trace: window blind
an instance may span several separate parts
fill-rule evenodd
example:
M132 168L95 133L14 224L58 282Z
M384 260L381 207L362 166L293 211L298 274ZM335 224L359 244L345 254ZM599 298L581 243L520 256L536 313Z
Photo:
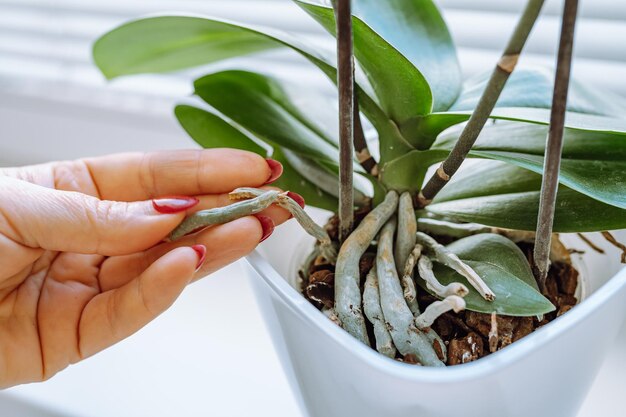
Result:
M289 0L0 0L0 106L7 108L19 104L32 106L44 101L53 106L57 103L74 106L81 111L91 108L144 116L170 114L175 101L191 92L191 79L207 70L192 70L175 74L126 77L107 84L91 61L91 44L101 34L126 20L146 14L171 11L197 13L281 29L319 42L329 36L310 18ZM626 96L626 49L623 45L626 35L626 2L615 0L582 1L576 42L574 76L584 82L589 82ZM526 1L518 0L438 0L457 44L463 71L467 77L493 67ZM528 43L522 62L554 66L562 0L547 0L543 13ZM317 69L292 52L279 50L255 58L254 69L268 69L282 77L319 86L323 90L332 93L331 85ZM237 66L250 67L250 59L237 60Z

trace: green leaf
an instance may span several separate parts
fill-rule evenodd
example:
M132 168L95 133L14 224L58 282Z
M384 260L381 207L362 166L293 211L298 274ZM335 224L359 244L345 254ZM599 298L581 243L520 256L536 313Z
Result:
M500 262L506 262L506 270L526 283L537 290L540 289L530 267L527 257L513 241L501 235L486 233L460 239L448 245L448 249L461 256L464 261L468 261L494 263L498 264L498 260L503 260Z
M316 90L301 85L285 82L271 76L248 71L232 70L209 75L196 81L196 85L201 84L202 80L215 78L232 80L242 87L258 92L277 104L296 119L335 148L339 147L338 131L337 102L326 95L321 94Z
M109 79L123 75L172 71L214 62L229 58L280 47L281 45L269 36L260 36L255 30L246 30L236 25L216 20L185 16L158 16L133 21L124 24L105 34L96 41L93 48L93 54L95 62L105 76Z
M107 78L143 73L153 73L173 71L215 62L234 57L247 55L279 47L288 47L308 60L319 68L334 83L337 78L334 53L310 46L286 34L272 29L233 23L217 19L192 16L156 16L136 20L123 24L107 33L97 40L93 48L93 56L96 64ZM369 86L366 80L358 80L357 91L360 108L381 135L392 140L402 141L401 137L375 100L368 94Z
M435 216L448 218L456 221L473 222L493 226L513 229L535 231L541 184L541 176L525 169L497 161L474 161L474 163L459 171L425 210ZM554 232L591 232L626 228L626 211L593 199L561 185L558 191L555 214Z
M267 150L258 144L249 137L217 115L195 107L186 105L178 105L175 109L175 114L179 122L192 139L204 148L219 148L226 147L244 150L256 153L264 157L267 157Z
M420 190L427 170L431 165L444 159L448 155L448 150L428 150L422 151L414 150L383 165L380 171L379 181L388 189L392 189L401 192L408 191L415 194Z
M626 209L626 134L608 133L571 129L565 129L560 178L561 183L572 189L608 204ZM543 172L544 152L548 130L547 126L522 123L502 122L484 128L471 151L469 156L494 159L514 164L540 174ZM452 149L458 138L459 130L442 135L436 142L432 149Z
M377 95L385 112L396 122L401 122L416 116L428 114L432 108L432 99L430 87L421 72L404 56L358 17L353 17L354 52ZM334 12L332 7L316 4L303 0L294 0L296 4L304 10L323 26L328 32L334 35L336 30Z
M219 116L191 106L180 105L175 108L175 113L182 126L197 143L204 148L218 148L225 147L245 150L257 153L263 157L267 157L267 151L251 138L223 119ZM337 210L338 202L336 198L322 190L296 171L287 159L280 148L274 148L272 158L283 164L283 175L276 181L272 185L285 190L291 190L300 194L305 198L307 205L333 211Z
M287 148L309 158L321 160L336 166L338 162L338 150L320 135L324 133L324 128L318 126L295 107L282 92L280 85L275 80L259 74L243 71L224 71L204 76L194 82L195 93L217 110L261 139Z
M339 174L337 169L333 169L318 161L315 161L297 154L287 149L283 148L281 150L284 156L289 163L299 174L318 186L322 190L335 197L339 197ZM354 174L354 202L356 206L363 206L369 203L368 190L368 179L363 178L358 174Z
M432 0L355 0L352 12L362 20L406 57L423 74L431 88L434 100L433 111L442 111L448 109L457 98L461 89L461 73L455 47L450 34L438 8Z
M451 127L469 120L472 111L433 113L411 123L411 125L403 126L403 130L413 130L411 136L407 135L405 137L419 137L422 141L432 144L440 133ZM607 133L626 133L626 120L617 118L592 115L568 112L566 116L565 127ZM494 121L502 120L523 122L542 125L549 125L550 119L550 110L537 108L495 108L489 117Z
M432 205L440 203L477 197L519 193L539 190L541 186L541 176L509 164L496 161L480 160L468 160L452 178L449 184L444 187L437 195Z
M280 188L284 190L290 190L298 193L305 199L307 206L311 206L335 212L337 211L338 203L337 198L327 193L298 173L285 157L283 151L279 148L274 148L272 158L282 163L283 167L283 175L276 181L272 185Z
M551 70L539 67L516 69L507 83L497 104L490 117L495 120L505 120L527 122L548 125L550 121L550 111L552 95L552 79ZM605 132L626 132L626 121L623 117L626 112L626 99L609 92L588 88L573 80L568 99L566 127ZM440 133L450 127L468 120L484 88L486 74L466 84L464 91L453 108L446 112L433 113L401 126L401 130L407 138L417 138L419 144L432 143Z
M554 71L548 68L535 66L525 67L519 66L511 75L497 102L496 107L522 107L551 109L554 79ZM568 111L579 113L618 117L622 117L626 112L626 100L621 97L610 92L595 88L591 89L572 79L568 95L567 106ZM474 110L492 72L485 72L467 81L459 98L449 110L453 111Z
M358 17L353 17L354 47L354 52L376 95L385 114L393 120L395 129L389 125L386 132L381 131L381 126L376 126L380 134L381 148L381 161L390 160L414 148L397 131L397 126L429 113L432 108L432 94L428 82L416 67L402 54ZM331 7L325 6L302 0L294 0L298 5L322 25L331 34L335 33L335 20L334 13ZM420 147L418 138L412 139L408 138L416 147Z
M539 291L526 257L515 244L503 236L492 234L480 234L461 239L450 244L446 247L476 271L496 295L496 299L492 302L484 300L477 291L473 289L466 279L451 269L439 264L435 264L434 272L438 279L445 285L455 282L461 282L469 288L470 292L465 298L468 310L486 313L495 311L499 314L514 316L534 316L552 312L555 308Z

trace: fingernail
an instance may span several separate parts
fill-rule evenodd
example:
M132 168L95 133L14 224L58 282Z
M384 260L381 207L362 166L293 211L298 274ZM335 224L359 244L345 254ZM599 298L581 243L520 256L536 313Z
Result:
M274 222L271 218L267 216L257 215L256 217L259 221L262 227L263 232L259 243L265 241L273 233L275 226Z
M198 257L198 261L196 267L196 271L198 271L202 266L206 258L207 252L206 246L202 245L198 244L200 245L194 245L190 247L196 252L196 253Z
M157 212L165 214L169 214L182 212L198 204L199 200L195 197L181 196L168 196L155 199L153 199L152 202L154 208Z
M304 209L306 204L305 201L305 200L301 195L294 192L289 191L287 194L288 197L292 199L296 202Z
M271 171L271 174L269 178L266 182L265 184L269 184L275 181L282 175L283 171L283 167L281 163L273 159L268 158L266 161Z

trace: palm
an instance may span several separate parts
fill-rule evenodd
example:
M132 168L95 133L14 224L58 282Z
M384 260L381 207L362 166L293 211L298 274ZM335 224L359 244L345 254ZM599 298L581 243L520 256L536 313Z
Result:
M102 291L99 277L100 265L105 258L99 255L85 255L45 251L39 259L17 274L0 278L4 284L0 290L3 296L0 305L3 318L0 328L0 339L12 341L2 353L0 359L6 370L5 375L14 375L18 381L46 379L67 366L84 358L82 350L80 329L82 320L89 317L88 311Z

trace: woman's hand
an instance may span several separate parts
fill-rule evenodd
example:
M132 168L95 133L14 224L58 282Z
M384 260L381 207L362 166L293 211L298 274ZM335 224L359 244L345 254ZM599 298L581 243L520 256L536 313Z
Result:
M21 168L0 169L0 387L47 379L66 367L98 352L129 336L148 323L171 305L187 284L224 266L247 254L279 224L291 217L286 211L274 206L255 217L248 217L206 230L173 243L163 243L164 239L190 212L229 204L227 193L238 187L258 187L277 179L283 171L279 163L247 152L224 149L199 151L173 151L143 154L124 154Z

